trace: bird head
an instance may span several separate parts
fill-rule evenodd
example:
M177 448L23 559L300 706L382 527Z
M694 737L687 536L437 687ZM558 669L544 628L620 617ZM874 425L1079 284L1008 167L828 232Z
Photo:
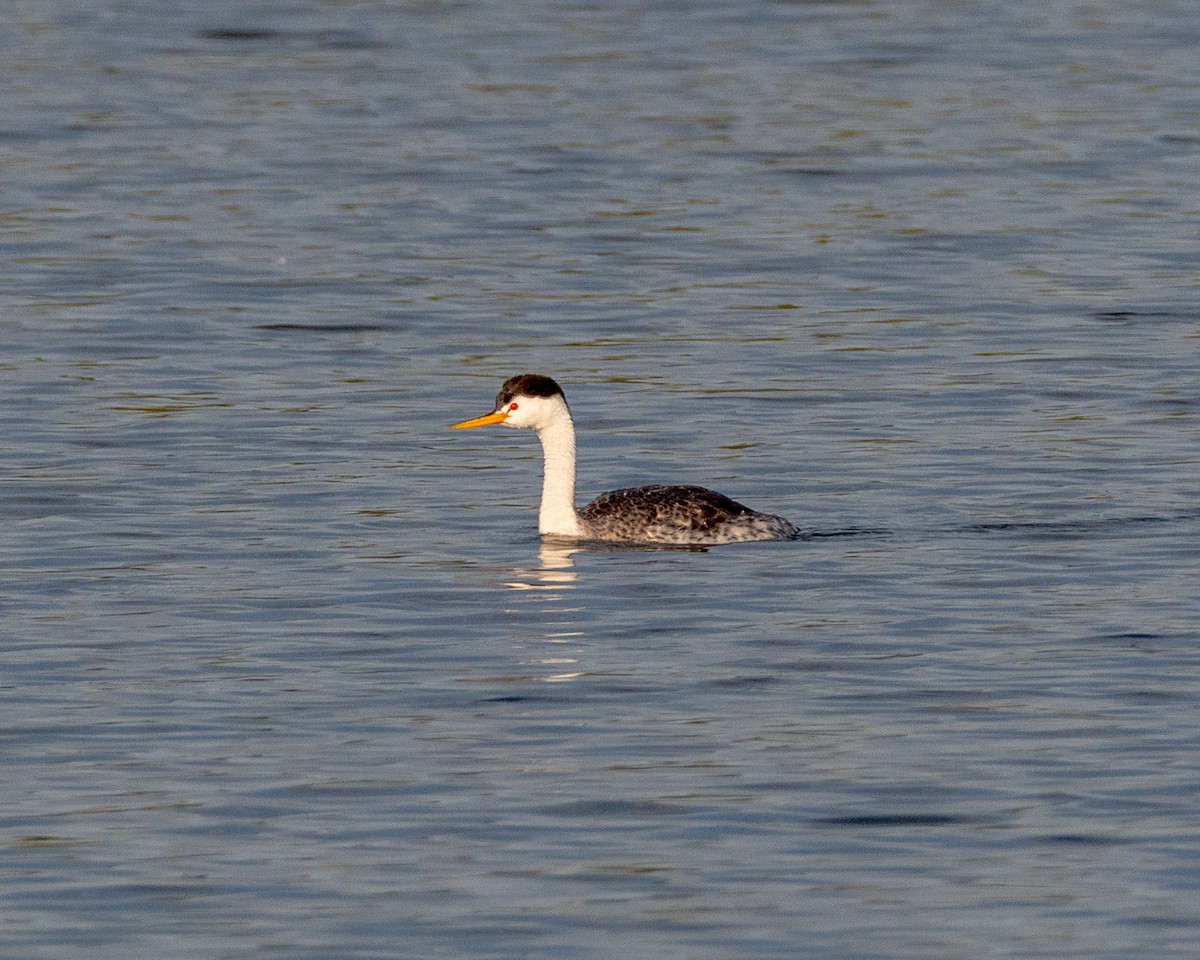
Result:
M542 429L568 412L565 397L560 386L551 378L536 374L523 374L507 379L498 394L493 412L479 417L450 425L450 429L467 429L498 424L516 428Z

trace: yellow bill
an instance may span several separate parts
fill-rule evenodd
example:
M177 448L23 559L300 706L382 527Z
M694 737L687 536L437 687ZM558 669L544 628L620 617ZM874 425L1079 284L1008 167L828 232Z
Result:
M502 411L496 411L480 417L449 425L448 429L465 429L474 428L503 423L507 418L507 413Z

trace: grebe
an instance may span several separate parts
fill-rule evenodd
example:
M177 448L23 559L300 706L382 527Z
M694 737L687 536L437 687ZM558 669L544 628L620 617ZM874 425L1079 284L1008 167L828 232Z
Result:
M539 533L545 536L590 540L691 545L714 545L738 542L787 539L799 536L799 531L784 518L755 511L717 492L698 486L647 486L606 492L580 510L575 508L576 448L573 422L561 386L551 378L535 374L523 374L506 380L497 397L493 413L451 425L449 429L465 429L497 424L534 430L542 444L544 460L543 490L539 514Z

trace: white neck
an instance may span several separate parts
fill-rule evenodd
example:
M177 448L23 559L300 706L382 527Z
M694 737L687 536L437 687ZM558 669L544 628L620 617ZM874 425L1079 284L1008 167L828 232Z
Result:
M539 516L539 534L575 537L584 535L575 507L574 498L576 474L576 449L573 422L564 404L559 415L555 416L536 432L544 450L543 487Z

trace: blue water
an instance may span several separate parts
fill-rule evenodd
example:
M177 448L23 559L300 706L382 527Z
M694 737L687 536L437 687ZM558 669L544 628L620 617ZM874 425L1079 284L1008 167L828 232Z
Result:
M58 3L14 3L0 35L0 519L0 774L0 951L7 960L410 957L923 960L1029 958L1194 960L1200 953L1197 797L1200 724L1200 386L1195 184L1200 181L1200 24L1187 3L605 3ZM518 431L446 432L446 424L485 412L507 375L537 370L563 382L580 432L580 498L636 482L699 482L797 523L805 539L700 551L558 548L537 540L538 444Z

